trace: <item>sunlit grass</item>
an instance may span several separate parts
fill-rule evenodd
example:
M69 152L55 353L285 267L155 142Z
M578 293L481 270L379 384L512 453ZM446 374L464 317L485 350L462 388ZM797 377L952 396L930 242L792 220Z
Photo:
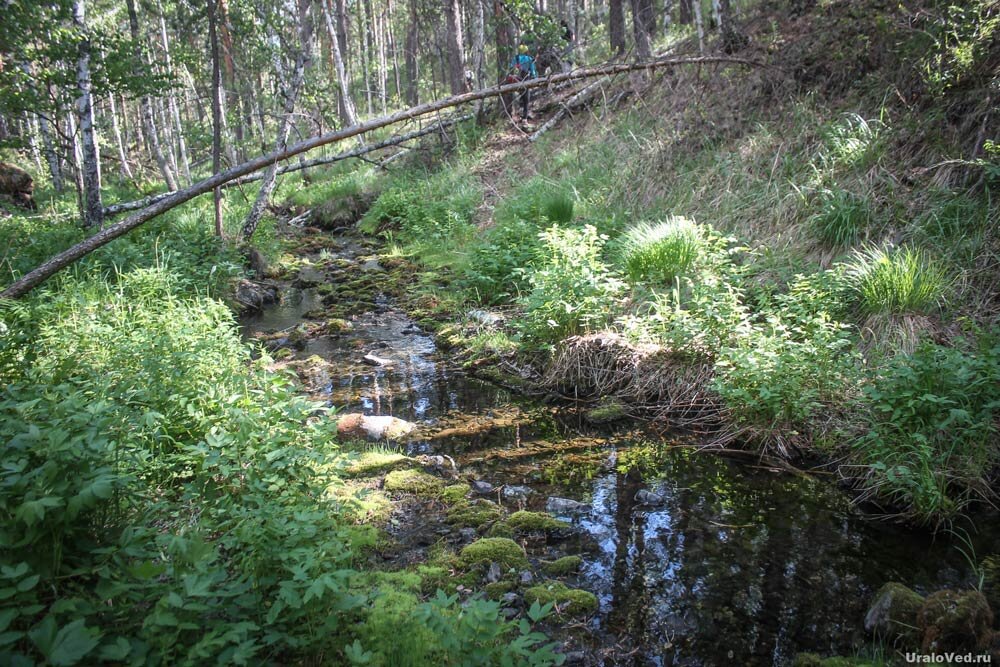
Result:
M866 315L887 314L927 313L938 307L944 299L948 284L945 274L926 253L913 247L885 248L872 246L856 252L848 266L848 276L859 309Z
M657 223L644 223L634 226L626 232L623 245L623 267L628 278L633 283L644 281L659 283L670 283L676 278L689 273L702 255L705 248L705 241L701 231L696 223L684 217L671 217L665 221Z

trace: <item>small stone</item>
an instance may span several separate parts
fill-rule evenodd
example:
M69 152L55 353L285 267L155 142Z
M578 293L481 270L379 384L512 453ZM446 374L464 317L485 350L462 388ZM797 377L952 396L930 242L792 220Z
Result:
M557 497L550 497L547 502L546 507L547 511L551 513L563 513L590 509L590 505L570 499Z
M509 604L514 604L518 601L519 597L517 593L513 592L507 592L502 597L502 601L506 604L511 605Z
M532 583L534 579L533 574L529 571L522 571L519 576L519 580L522 585L526 585Z
M471 310L467 313L469 319L479 324L486 326L494 326L499 324L505 319L501 315L483 310Z
M495 562L491 562L487 571L486 577L486 581L490 583L496 582L500 580L502 576L502 572L499 564Z
M379 357L372 353L367 353L362 359L362 363L373 366L387 366L392 364L392 360Z
M467 527L459 530L459 535L463 541L470 542L477 538L477 532L475 528Z
M341 437L362 438L370 440L398 440L408 435L416 429L418 425L390 416L365 415L358 413L350 413L339 417L337 424L338 433Z
M503 488L503 498L510 500L518 500L522 501L527 499L533 492L533 490L526 486L508 485Z
M480 495L489 495L495 492L495 487L488 482L477 480L472 480L470 484L472 491Z
M666 501L666 496L643 489L640 489L635 496L635 501L640 504L648 506L656 506L663 505Z

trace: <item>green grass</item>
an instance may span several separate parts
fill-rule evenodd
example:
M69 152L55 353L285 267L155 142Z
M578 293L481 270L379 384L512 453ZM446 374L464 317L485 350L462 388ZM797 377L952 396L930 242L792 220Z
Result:
M706 251L704 236L697 223L682 217L672 217L660 223L642 223L631 228L624 234L622 257L622 264L626 275L632 283L645 282L660 284L670 284L678 277L689 275Z
M909 246L893 248L871 246L854 253L852 261L848 264L848 274L856 305L863 315L891 314L924 314L932 312L942 304L948 288L948 281L943 271L925 251Z
M836 249L849 247L857 243L869 228L872 218L871 205L867 198L847 191L825 189L820 191L818 198L818 210L809 220L810 227L816 238L825 246Z

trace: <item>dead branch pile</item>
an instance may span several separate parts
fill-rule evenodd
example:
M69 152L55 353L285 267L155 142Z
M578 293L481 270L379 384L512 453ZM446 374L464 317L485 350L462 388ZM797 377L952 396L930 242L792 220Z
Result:
M714 432L723 425L725 408L721 400L709 386L713 373L711 364L693 359L688 355L681 355L665 347L649 344L635 345L617 334L605 332L569 338L557 352L543 377L543 383L552 390L577 399L612 397L622 401L634 415L650 418L669 427Z

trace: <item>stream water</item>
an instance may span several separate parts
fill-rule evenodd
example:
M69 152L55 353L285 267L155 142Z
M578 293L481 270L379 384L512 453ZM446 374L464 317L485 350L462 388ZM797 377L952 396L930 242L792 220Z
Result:
M412 452L452 455L462 472L517 491L503 500L511 508L545 509L551 496L582 501L585 508L555 513L578 527L574 536L555 545L537 545L535 555L553 557L568 553L582 554L585 563L573 585L595 592L601 608L593 617L568 631L586 652L585 665L788 665L799 651L852 656L866 641L861 622L873 592L886 581L900 581L922 592L971 584L970 564L953 540L865 517L832 481L779 473L654 441L634 429L595 432L582 426L573 414L536 406L493 385L465 375L438 352L432 339L382 296L369 309L352 315L352 328L342 334L313 336L299 346L297 357L320 356L331 364L312 390L342 411L392 415L428 426L428 432L461 426L461 435L429 437L408 445ZM245 333L283 331L297 325L322 302L316 288L286 289L282 303L244 320ZM978 557L997 550L996 536L979 534L973 537ZM641 488L662 496L656 506L640 505L635 496ZM369 351L391 363L371 367L360 360ZM348 255L360 267L368 260Z

